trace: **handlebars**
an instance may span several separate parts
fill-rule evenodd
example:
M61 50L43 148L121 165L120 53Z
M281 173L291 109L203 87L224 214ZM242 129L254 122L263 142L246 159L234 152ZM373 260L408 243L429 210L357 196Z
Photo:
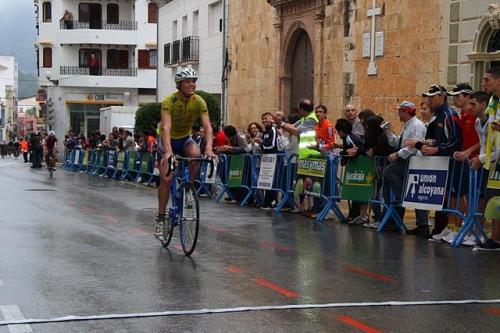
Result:
M179 155L171 155L168 160L167 163L167 170L166 177L169 177L171 173L177 166L177 161L185 161L189 162L194 161L207 162L209 166L209 169L208 178L212 178L214 170L215 169L213 159L211 158L203 158L183 157Z

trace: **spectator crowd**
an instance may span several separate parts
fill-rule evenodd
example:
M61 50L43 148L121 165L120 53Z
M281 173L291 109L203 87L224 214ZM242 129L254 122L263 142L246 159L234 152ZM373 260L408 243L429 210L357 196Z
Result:
M490 164L494 167L499 156L496 150L497 142L491 143L499 136L500 110L498 103L500 92L500 68L492 68L486 72L483 82L484 91L474 91L469 84L460 83L451 91L440 85L431 85L417 105L409 101L404 101L393 107L401 125L391 124L371 109L358 110L352 103L343 108L343 118L330 120L328 107L324 105L314 105L309 99L302 99L287 118L283 112L263 113L260 120L252 122L244 129L240 130L231 125L214 128L214 151L218 154L265 154L286 153L290 156L298 155L299 151L319 155L341 155L341 164L359 155L376 156L384 160L384 166L379 170L376 191L380 193L386 203L395 203L398 215L403 219L406 211L400 205L409 159L413 156L448 156L457 163L463 163L467 172L471 168L483 173L483 181L476 190L481 193L480 210L486 209L488 202L498 202L498 190L486 189L487 169ZM76 135L71 129L62 142L66 150L83 149L148 152L155 153L157 146L157 135L154 130L135 135L121 128L115 128L107 136L96 131L88 139L82 134ZM417 209L415 213L416 228L408 230L407 234L439 241L452 242L464 221L436 210L432 230L430 230L429 211ZM349 213L342 223L377 228L384 213L381 207L371 206L365 203L353 201L349 203ZM500 220L497 207L494 203L493 213L486 216L493 224L491 238L479 241L472 235L466 235L463 245L474 245L478 248L488 250L500 250ZM465 212L467 207L466 186L462 186L462 190L452 192L451 202ZM260 208L268 210L274 208L278 200L276 191L267 191ZM205 140L203 129L198 124L192 127L192 136L204 152ZM322 209L325 201L320 198L315 200L312 209L301 213L314 218ZM447 182L455 189L460 178L465 183L465 172L458 172ZM231 200L242 201L243 193L238 189L231 189ZM389 220L384 230L396 229L395 221ZM30 144L35 152L40 138L36 136ZM33 162L35 167L39 166L37 157ZM397 134L395 128L403 128ZM449 103L452 99L453 107Z

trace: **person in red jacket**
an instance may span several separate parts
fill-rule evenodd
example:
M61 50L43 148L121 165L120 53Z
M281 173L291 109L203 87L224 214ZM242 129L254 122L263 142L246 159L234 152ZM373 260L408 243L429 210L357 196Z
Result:
M314 148L318 149L321 153L326 153L330 151L334 148L335 138L335 134L334 127L328 119L326 119L328 108L323 105L318 105L315 109L315 113L318 119L318 123L315 125L316 141L316 145L309 148Z

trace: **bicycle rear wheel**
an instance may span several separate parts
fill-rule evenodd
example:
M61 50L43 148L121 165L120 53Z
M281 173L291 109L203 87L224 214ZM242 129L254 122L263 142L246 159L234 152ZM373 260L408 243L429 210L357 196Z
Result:
M185 183L184 190L182 212L180 222L180 235L182 247L185 255L190 256L194 252L197 241L199 226L199 205L196 190L194 185L190 183Z
M172 238L173 232L174 226L173 228L172 214L171 212L166 216L164 230L163 234L163 238L159 238L160 242L161 243L163 247L167 248Z

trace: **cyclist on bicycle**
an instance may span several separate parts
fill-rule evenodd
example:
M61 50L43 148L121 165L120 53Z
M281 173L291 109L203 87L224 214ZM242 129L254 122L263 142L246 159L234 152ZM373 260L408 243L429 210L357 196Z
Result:
M50 153L51 154L53 159L52 160L53 165L55 161L54 159L56 146L58 141L54 131L52 131L54 130L50 131L48 136L44 141L44 146L43 146L45 154L45 161L47 162L49 161L48 157ZM48 168L52 166L47 165L47 169Z
M161 106L161 110L160 137L158 143L158 154L162 156L160 164L160 184L158 190L158 214L156 220L155 234L162 236L165 223L165 213L170 195L170 189L173 173L167 177L168 159L174 154L186 157L198 158L202 155L200 149L191 136L191 131L196 120L200 119L206 136L205 158L211 158L215 157L212 147L213 138L213 134L207 107L206 103L200 96L195 93L198 76L196 71L189 67L185 67L178 70L175 76L176 85L178 90L164 99ZM200 164L195 162L189 164L191 180L193 182L198 173Z

